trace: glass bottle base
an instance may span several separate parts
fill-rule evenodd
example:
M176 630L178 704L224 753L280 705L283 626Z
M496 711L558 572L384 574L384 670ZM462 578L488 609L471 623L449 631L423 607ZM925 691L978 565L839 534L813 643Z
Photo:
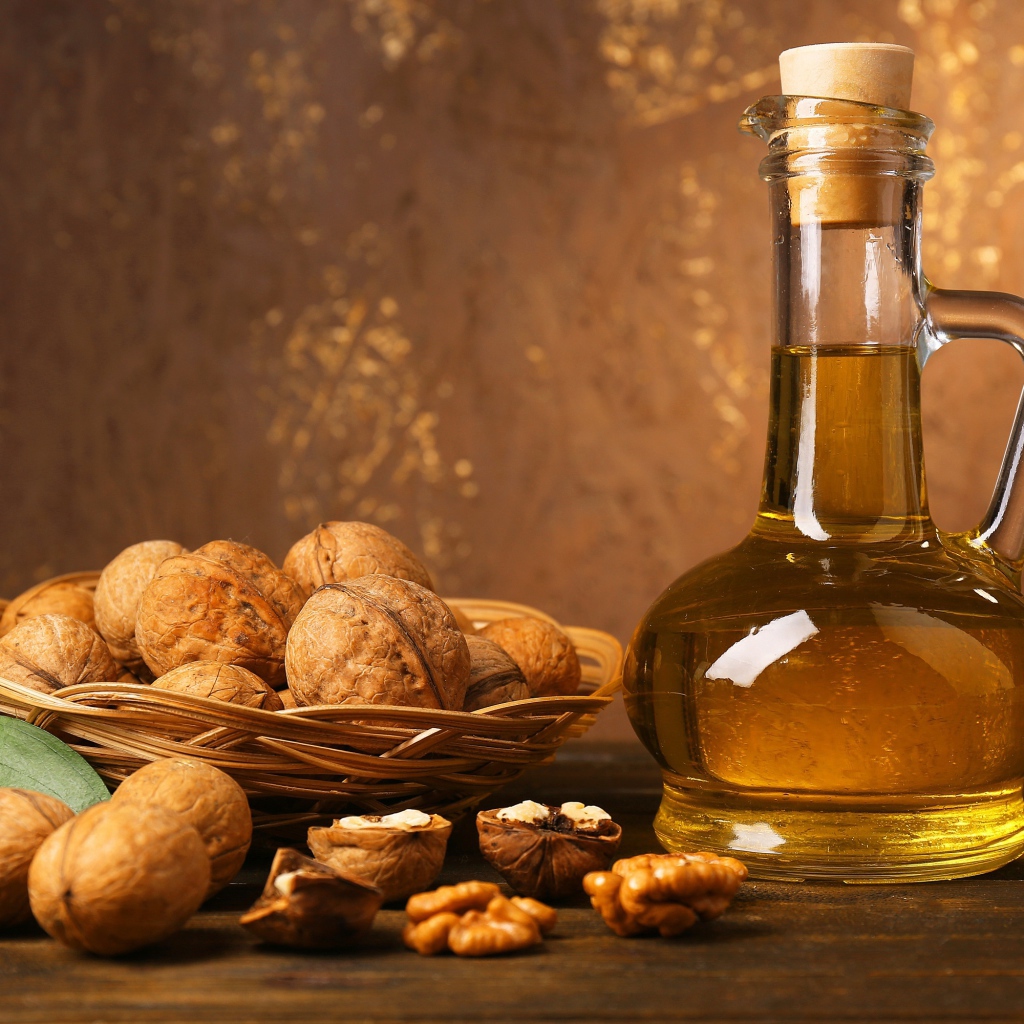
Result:
M905 798L796 796L790 793L762 793L755 797L666 784L654 827L661 844L671 852L711 851L740 858L755 878L783 880L829 879L855 883L874 883L941 880L974 875L996 869L1024 853L1024 800L1020 786L969 794Z

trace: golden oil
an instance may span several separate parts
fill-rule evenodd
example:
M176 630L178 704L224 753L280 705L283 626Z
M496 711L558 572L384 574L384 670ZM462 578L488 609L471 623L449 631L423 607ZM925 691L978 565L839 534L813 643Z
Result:
M664 768L665 794L655 828L669 850L730 850L761 877L831 877L867 881L955 877L998 867L1024 850L1024 602L1013 580L959 539L939 534L928 513L922 464L918 360L913 345L777 347L772 354L772 409L761 507L753 531L737 548L702 564L672 584L641 621L628 651L623 690L633 727Z

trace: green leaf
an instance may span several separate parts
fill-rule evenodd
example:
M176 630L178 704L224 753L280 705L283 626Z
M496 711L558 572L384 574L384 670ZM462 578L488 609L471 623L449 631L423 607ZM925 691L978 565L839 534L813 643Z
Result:
M0 717L0 787L17 787L51 795L64 802L77 813L94 804L109 798L110 794L102 779L82 756L51 734L41 729L14 718Z

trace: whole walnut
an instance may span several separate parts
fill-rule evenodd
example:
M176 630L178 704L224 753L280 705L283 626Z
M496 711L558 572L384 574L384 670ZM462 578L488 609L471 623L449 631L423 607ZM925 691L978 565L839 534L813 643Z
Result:
M55 829L74 816L74 812L61 801L49 795L19 788L0 788L0 929L27 922L31 916L28 894L28 875L31 862L41 844Z
M148 807L128 801L109 801L94 805L60 827L42 843L30 867L28 884L32 915L50 935L70 947L104 955L119 955L158 941L179 930L201 905L210 883L210 862L198 831L182 816L161 807Z
M95 591L95 624L116 659L132 669L142 668L144 663L135 638L137 614L143 591L152 579L163 560L185 552L185 547L173 541L155 540L135 544L120 552L102 571Z
M248 707L274 711L280 710L284 707L281 697L263 680L248 670L239 666L210 661L195 661L181 666L156 679L152 684L154 688L190 694Z
M94 595L92 585L77 577L59 577L31 588L7 603L0 618L0 636L5 635L17 625L26 620L44 614L64 614L94 627Z
M294 544L284 560L283 569L309 594L325 584L342 583L365 575L382 574L409 580L431 590L435 589L430 575L407 546L383 529L370 523L335 521L321 524Z
M275 687L285 684L284 660L286 636L305 598L298 585L255 548L232 541L214 541L194 551L163 560L142 594L136 625L136 640L144 661L157 677L191 661L208 660L242 665Z
M531 617L518 617L494 621L478 631L478 635L496 643L508 653L523 672L533 697L575 695L582 678L581 668L574 645L567 635L553 624Z
M212 895L228 884L242 867L252 839L252 820L247 797L237 782L220 770L201 761L184 758L170 758L152 762L139 769L119 786L111 800L119 804L133 803L162 809L168 813L179 815L198 830L211 864L207 895Z
M101 637L89 626L77 619L61 614L47 614L24 620L0 640L0 676L40 692L49 693L64 687L86 682L112 682L121 678L122 672Z
M471 658L471 674L463 710L472 711L499 704L528 698L531 694L525 678L519 667L507 652L497 644L480 636L473 635L466 638Z
M447 606L434 593L415 583L384 575L370 575L342 584L328 584L316 591L297 617L287 642L287 672L290 689L298 705L361 703L461 710L470 674L470 656L466 641Z

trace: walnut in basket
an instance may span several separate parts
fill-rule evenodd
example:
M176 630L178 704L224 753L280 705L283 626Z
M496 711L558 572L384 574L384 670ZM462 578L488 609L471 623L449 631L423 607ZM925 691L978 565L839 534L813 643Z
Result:
M462 710L470 671L470 657L466 641L447 606L430 590L409 581L383 575L370 575L342 584L328 584L316 591L298 615L287 641L287 675L290 689L298 705L360 703Z
M232 541L214 541L193 552L164 559L142 594L137 618L136 640L145 663L158 677L187 662L209 660L242 665L276 687L285 684L284 657L286 636L305 598L298 585L255 548Z
M382 574L409 580L433 591L433 584L430 575L407 546L382 528L369 523L333 521L321 524L294 544L284 559L283 569L309 594L327 583L342 583L365 575Z
M5 635L18 624L30 618L45 614L64 614L94 627L94 590L89 582L91 575L82 573L53 579L37 585L24 592L7 603L0 618L0 636Z
M164 559L185 553L185 548L176 542L163 540L153 540L131 545L115 557L101 572L95 594L95 613L96 627L117 660L135 670L141 669L144 663L136 642L135 633L139 604L144 590Z
M121 784L111 799L118 804L129 803L164 809L169 814L180 815L198 830L210 860L211 868L206 896L212 895L228 884L242 867L252 839L252 820L247 798L240 785L224 772L199 760L187 758L169 758L152 762L139 769Z
M272 687L253 673L239 666L210 661L189 662L154 680L153 687L222 701L247 707L275 711L283 709L282 699Z
M347 816L335 821L331 827L309 828L307 842L316 859L331 867L364 879L381 890L386 902L406 898L425 889L434 882L441 869L452 827L451 822L442 816L411 809L384 815Z
M533 697L575 695L583 676L574 644L563 631L549 622L531 617L515 617L490 623L478 631L478 635L496 643L507 652L523 672Z
M492 641L476 635L471 635L466 638L471 658L471 673L463 710L473 711L503 703L527 699L531 694L523 673L507 652Z
M124 672L113 658L105 643L96 631L78 619L63 614L47 614L24 620L0 640L0 676L46 694L77 683L118 681Z

